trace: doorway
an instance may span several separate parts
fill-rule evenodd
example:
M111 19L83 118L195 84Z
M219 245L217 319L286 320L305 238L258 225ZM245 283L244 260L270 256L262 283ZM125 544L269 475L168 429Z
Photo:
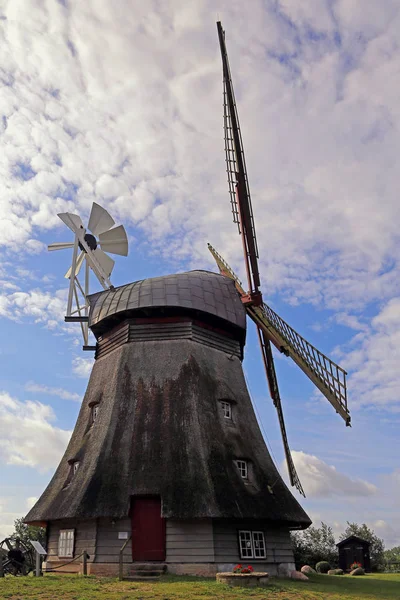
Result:
M131 503L132 541L132 557L133 561L165 561L165 520L161 515L161 497L143 497L133 497Z

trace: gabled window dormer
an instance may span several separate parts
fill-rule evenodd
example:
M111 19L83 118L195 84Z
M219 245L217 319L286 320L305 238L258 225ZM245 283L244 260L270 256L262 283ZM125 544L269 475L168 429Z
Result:
M67 489L73 480L76 476L80 466L80 461L79 461L75 459L72 459L68 461L69 465L69 472L65 483L63 489Z
M98 403L91 405L91 424L94 424L98 416L99 410L99 405Z

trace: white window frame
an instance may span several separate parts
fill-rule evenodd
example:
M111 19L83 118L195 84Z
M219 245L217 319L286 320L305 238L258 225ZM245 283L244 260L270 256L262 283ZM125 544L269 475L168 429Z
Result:
M266 550L264 533L261 531L252 531L252 535L254 554L254 559L262 559L266 558Z
M240 459L236 459L235 462L240 475L243 479L247 480L248 478L248 463L246 460Z
M59 531L58 550L58 558L72 558L74 554L75 530L73 529L63 529Z
M99 404L93 404L91 408L91 418L92 424L95 422L98 416L99 408Z
M221 402L221 405L223 416L226 419L232 419L232 403L228 401L224 400L219 402Z
M243 559L253 558L254 551L253 550L252 538L251 531L245 530L239 530L238 534L239 536L239 546L240 558Z
M265 559L266 557L265 537L263 531L239 530L238 534L239 542L240 559Z

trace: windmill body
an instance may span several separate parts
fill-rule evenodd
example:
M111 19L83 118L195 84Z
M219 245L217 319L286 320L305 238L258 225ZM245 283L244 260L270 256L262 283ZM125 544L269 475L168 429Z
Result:
M246 313L232 280L214 273L194 271L134 283L92 295L90 299L89 325L97 339L96 359L72 438L57 470L47 489L26 517L28 523L46 522L48 538L48 565L54 566L66 560L65 553L76 556L86 549L90 556L90 568L93 573L117 573L119 553L125 538L129 540L124 554L125 570L129 572L138 562L165 561L170 572L207 574L244 560L271 573L294 568L289 529L308 527L310 520L286 486L271 459L260 431L244 378L242 361L246 330ZM69 534L71 542L63 542Z

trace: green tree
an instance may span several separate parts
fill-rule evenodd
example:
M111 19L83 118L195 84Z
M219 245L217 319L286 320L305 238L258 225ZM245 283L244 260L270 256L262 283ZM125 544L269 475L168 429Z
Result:
M365 523L361 525L354 523L347 522L347 526L344 532L340 537L340 541L345 539L353 535L370 542L371 570L379 570L383 568L385 560L384 553L384 541L376 535L374 531L368 527Z
M41 527L30 526L23 523L23 519L19 518L14 521L14 532L10 537L13 539L19 538L23 542L28 545L30 540L35 541L39 541L43 546L46 540L46 530Z
M393 570L398 571L400 563L400 546L398 546L384 551L385 570ZM396 563L393 565L389 564L391 563Z
M327 561L332 568L338 564L338 554L333 533L332 528L323 522L321 522L321 527L310 527L304 531L292 532L291 535L296 566L299 570L303 565L308 565L314 568L317 562L323 561Z

